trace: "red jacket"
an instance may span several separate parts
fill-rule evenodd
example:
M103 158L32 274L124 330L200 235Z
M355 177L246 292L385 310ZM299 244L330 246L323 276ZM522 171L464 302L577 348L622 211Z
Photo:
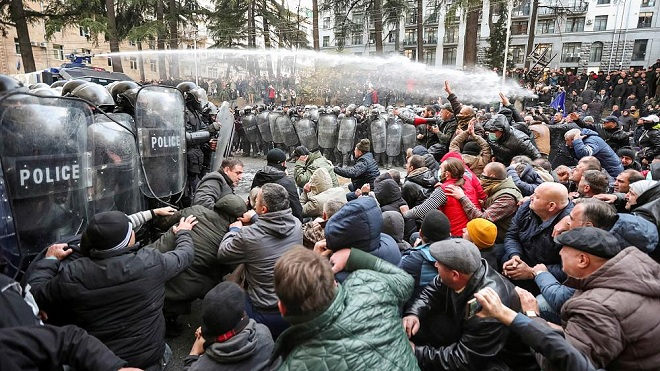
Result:
M446 203L439 208L448 218L450 222L450 235L456 237L461 237L463 233L463 230L466 226L469 220L459 200L453 197L447 197ZM465 182L461 187L470 201L474 204L475 203L476 193L470 182L464 176ZM447 185L455 185L457 179L448 179L440 185L445 192ZM481 210L478 200L475 206Z

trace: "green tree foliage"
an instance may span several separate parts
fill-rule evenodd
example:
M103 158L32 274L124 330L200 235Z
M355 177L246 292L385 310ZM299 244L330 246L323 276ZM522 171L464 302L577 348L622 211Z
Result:
M507 14L506 7L500 5L495 13L498 18L491 28L490 36L487 40L489 45L485 50L485 65L492 69L493 68L497 68L501 71L502 69L505 51L507 31L506 22L507 24ZM514 67L510 59L507 63L508 68Z

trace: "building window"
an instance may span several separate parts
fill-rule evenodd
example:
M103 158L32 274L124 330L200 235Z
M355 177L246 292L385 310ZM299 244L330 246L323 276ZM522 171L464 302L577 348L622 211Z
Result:
M149 63L150 65L150 71L153 72L157 72L157 61L153 59L150 59Z
M64 50L63 45L61 45L53 44L53 55L54 59L59 60L64 60Z
M325 29L326 30L330 28L330 17L324 17L323 20L323 29Z
M132 46L136 46L136 42L133 40L129 40L129 45Z
M448 65L455 66L456 64L457 51L457 47L447 47L443 48L443 57L442 64L444 65Z
M436 49L432 49L428 48L430 49L424 49L424 53L423 57L424 59L424 63L428 65L433 66L435 65L436 55Z
M404 56L410 60L414 61L416 58L416 50L414 49L407 49L409 50L404 50Z
M528 17L530 14L530 2L531 1L527 0L518 6L513 8L512 15L515 17L521 17L523 16Z
M513 21L511 25L511 34L514 35L524 35L528 33L528 21L526 20L524 21Z
M514 45L510 47L510 53L509 53L511 57L512 63L516 64L520 64L524 63L525 51L526 46L524 45Z
M79 35L85 37L85 38L89 38L90 36L90 32L89 28L85 27L79 27Z
M635 41L633 49L632 60L644 60L646 55L646 51L648 40L649 39L639 39Z
M404 40L404 45L409 46L416 45L417 39L416 41L416 37L417 35L416 30L412 29L407 29L406 31L405 29Z
M396 40L396 33L394 31L390 31L387 36L387 42L390 43L394 43Z
M597 4L600 5L610 4L610 1L612 0L597 0Z
M427 44L437 44L437 33L438 29L435 27L431 27L429 28L425 28L424 31L424 42Z
M651 23L653 14L653 12L640 12L639 15L638 24L637 28L646 28L651 27Z
M16 54L19 55L21 54L19 39L18 38L14 38L15 50Z
M538 20L536 33L541 34L555 33L555 23L554 19L545 19L543 20Z
M375 44L376 41L375 32L371 32L369 35L369 44Z
M112 59L113 58L109 57L107 59L107 65L111 67L112 65Z
M330 39L330 37L328 36L323 36L323 47L329 47Z
M354 15L352 19L352 23L354 24L354 29L359 30L364 30L364 16L360 14L358 15Z
M594 31L602 31L606 30L608 17L607 15L603 15L599 16L596 16L594 20Z
M651 7L655 6L655 0L642 0L641 6L644 7Z
M133 69L137 69L137 61L136 57L130 57L130 68Z
M602 59L603 47L603 43L601 42L595 42L591 45L590 54L590 62L600 62Z
M547 51L545 55L545 60L549 60L552 56L553 49L551 44L540 43L541 44L536 44L538 56L543 55L544 51L548 50Z
M149 40L148 43L148 48L152 50L156 49L155 48L155 40Z
M561 60L565 63L575 63L579 62L580 56L580 51L581 43L564 43L562 49L562 56Z
M83 55L91 55L92 53L91 49L84 49L84 48L81 50Z
M580 32L584 31L585 19L584 17L570 17L572 18L567 18L565 32Z
M362 33L354 33L352 36L352 44L355 45L359 45L363 44L363 37Z
M443 40L444 43L457 43L458 41L458 26L450 26L445 28L445 34Z

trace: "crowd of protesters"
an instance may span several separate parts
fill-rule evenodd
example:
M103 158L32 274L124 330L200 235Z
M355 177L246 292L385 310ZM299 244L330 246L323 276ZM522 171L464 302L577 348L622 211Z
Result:
M190 207L179 211L166 207L127 216L117 211L94 215L75 250L66 244L54 244L28 269L23 286L4 278L2 295L7 307L0 331L1 369L52 369L64 363L79 369L116 370L126 366L161 371L171 356L164 334L182 331L177 314L197 298L203 298L200 328L188 335L195 339L184 367L188 370L355 370L372 369L397 370L657 370L660 366L660 247L660 120L657 102L659 65L646 70L576 76L568 72L550 71L531 87L551 95L549 100L512 102L502 93L500 109L481 109L462 103L446 81L442 101L430 105L413 121L419 128L416 147L407 150L405 172L378 170L369 139L361 137L354 150L355 165L337 168L319 153L300 146L294 150L295 168L289 173L286 153L278 148L267 151L264 167L256 172L248 201L234 195L234 187L243 180L244 163L231 157L201 180ZM139 248L134 229L151 222L168 231L155 244ZM239 80L234 89L250 94L250 81ZM376 88L369 99L381 99ZM551 104L562 109L548 113ZM556 99L564 92L564 106Z

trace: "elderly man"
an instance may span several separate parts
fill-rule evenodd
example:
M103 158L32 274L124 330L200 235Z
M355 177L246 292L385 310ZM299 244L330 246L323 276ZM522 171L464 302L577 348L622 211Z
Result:
M562 218L569 214L573 206L568 197L568 192L563 185L555 183L542 183L535 191L531 198L520 207L512 220L504 242L505 253L503 258L505 262L503 266L504 274L511 279L516 281L516 285L523 287L538 294L538 289L532 281L534 277L532 267L540 263L545 264L550 272L559 280L563 280L565 276L561 269L561 260L559 256L560 246L555 243L552 236L553 228Z
M291 212L287 190L279 184L267 183L258 192L255 204L255 208L247 213L246 218L257 222L244 229L241 220L231 224L220 245L217 254L218 259L225 264L245 264L247 286L246 311L249 317L269 327L274 339L289 325L281 317L277 309L277 297L274 290L273 273L275 262L279 258L294 245L302 243L302 232L301 223Z
M415 354L422 370L439 369L485 370L500 369L533 370L537 368L529 349L501 323L475 316L478 309L470 303L474 301L474 294L485 287L491 287L501 296L506 305L517 311L520 307L520 302L512 284L489 266L482 258L477 247L471 242L458 238L436 242L430 245L430 253L436 261L438 276L425 287L405 312L403 322L407 335L414 341ZM430 324L429 318L434 319Z
M617 154L612 149L595 131L588 129L571 129L564 134L565 141L567 146L572 149L572 155L579 160L584 157L589 156L594 156L599 160L602 167L609 173L611 177L615 177L623 171L623 167Z
M569 277L564 284L578 291L562 306L562 315L565 338L592 361L595 367L611 370L656 370L660 362L660 354L657 350L656 342L660 337L660 317L651 314L660 312L660 266L646 254L633 246L621 250L616 237L604 230L592 227L583 227L564 232L554 240L563 247L560 252L564 270ZM536 304L532 301L523 301L523 310L536 310Z
M193 241L190 231L197 222L193 216L181 219L179 225L173 228L177 248L173 251L162 253L152 248L147 247L136 250L135 235L128 217L120 211L98 213L91 218L81 240L81 249L86 256L63 264L59 263L74 251L65 244L56 244L49 247L44 259L38 261L28 280L35 298L40 308L47 313L52 310L67 308L68 321L81 327L100 340L118 356L134 367L160 369L163 365L163 360L171 355L165 343L165 322L163 314L165 283L189 267L194 259ZM165 356L167 348L169 355Z
M600 171L596 170L586 170L583 174L578 184L578 188L577 192L579 197L586 198L590 198L595 196L599 194L606 194L608 187L608 180L607 176Z
M205 175L199 183L194 195L193 205L201 205L208 209L213 210L215 203L225 195L234 193L234 187L238 185L243 176L243 163L238 159L228 158L222 161L221 168L217 171L211 172Z

